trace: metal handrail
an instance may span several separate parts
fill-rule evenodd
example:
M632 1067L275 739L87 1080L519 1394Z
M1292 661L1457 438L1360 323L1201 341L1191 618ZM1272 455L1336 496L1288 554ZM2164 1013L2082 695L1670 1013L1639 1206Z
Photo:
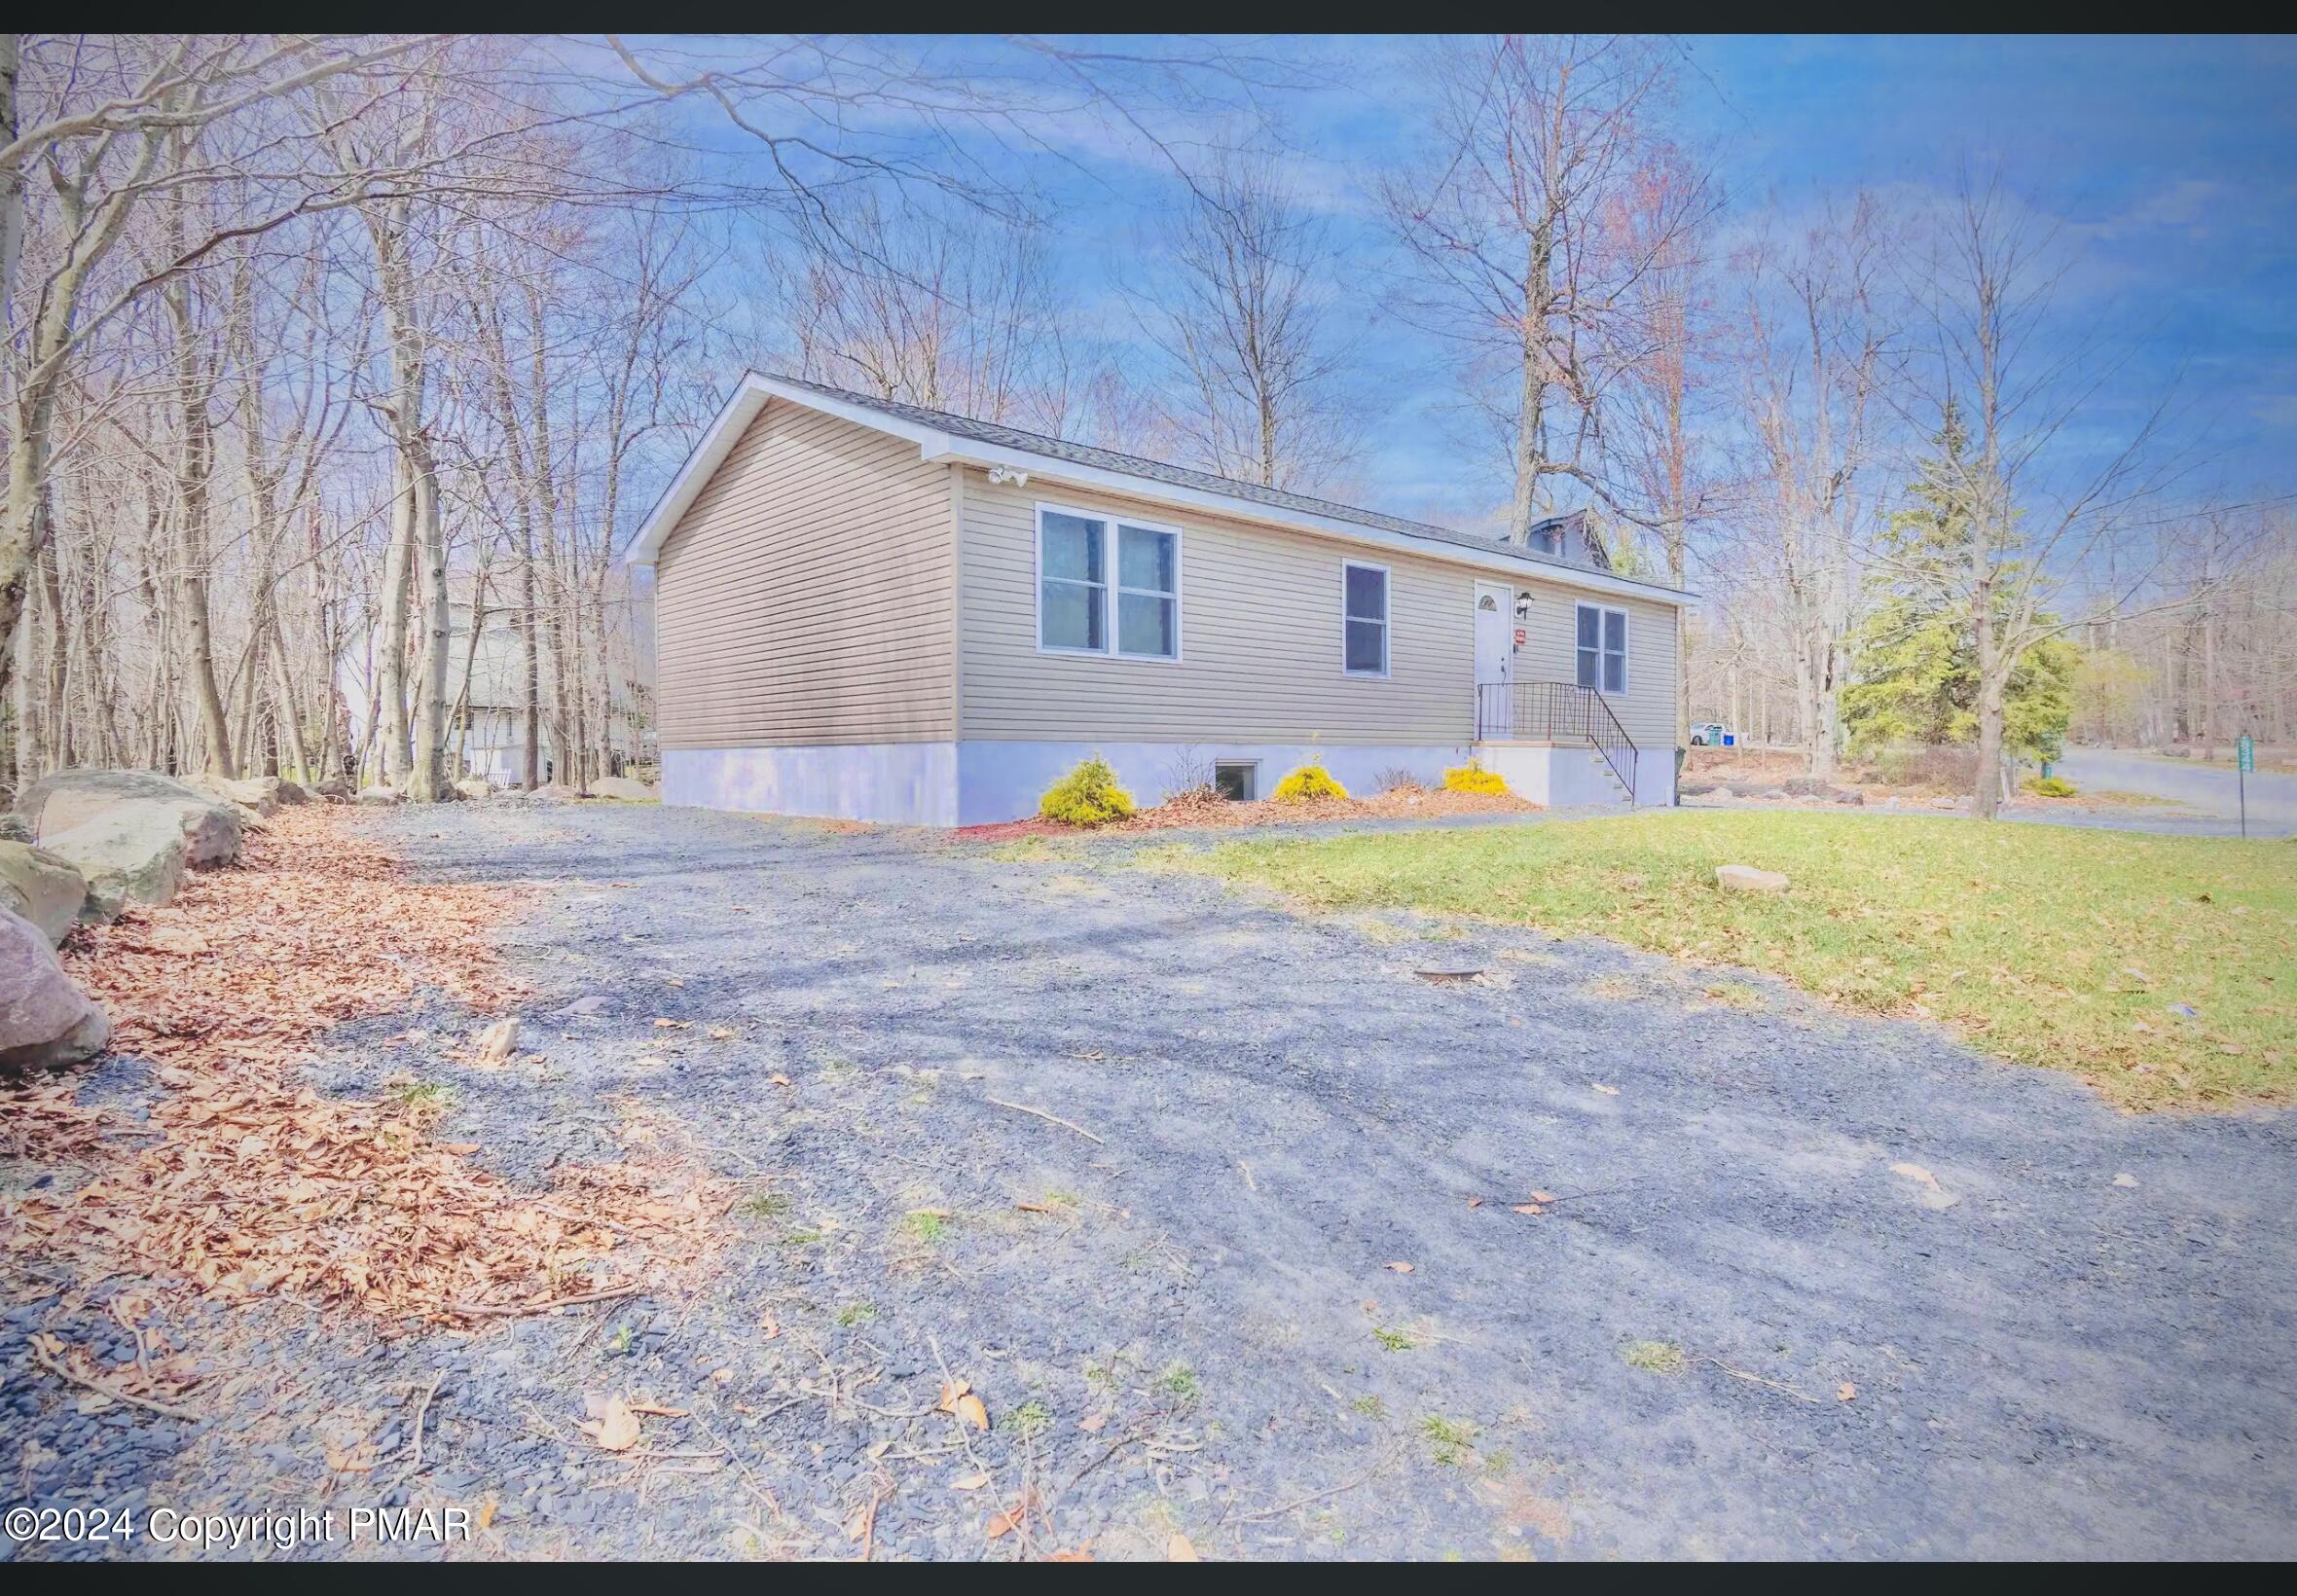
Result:
M1477 740L1509 739L1549 742L1583 741L1600 753L1634 802L1636 782L1633 775L1640 753L1601 692L1572 683L1550 681L1477 683Z

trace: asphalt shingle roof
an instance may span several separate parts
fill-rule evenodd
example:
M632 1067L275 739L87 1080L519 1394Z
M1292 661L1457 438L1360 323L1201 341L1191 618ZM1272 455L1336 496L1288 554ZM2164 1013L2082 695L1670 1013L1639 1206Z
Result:
M1506 541L1203 472L1197 470L780 374L771 374L773 381L973 441L1198 490L1488 553L1499 553L1580 571L1598 568L1587 562L1565 559Z

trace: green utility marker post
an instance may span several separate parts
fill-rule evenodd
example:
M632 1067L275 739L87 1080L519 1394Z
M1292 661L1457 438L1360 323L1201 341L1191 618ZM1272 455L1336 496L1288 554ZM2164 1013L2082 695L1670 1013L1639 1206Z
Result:
M2237 744L2237 783L2240 802L2242 838L2246 838L2245 814L2245 777L2254 770L2254 751L2252 736L2244 732L2239 737Z

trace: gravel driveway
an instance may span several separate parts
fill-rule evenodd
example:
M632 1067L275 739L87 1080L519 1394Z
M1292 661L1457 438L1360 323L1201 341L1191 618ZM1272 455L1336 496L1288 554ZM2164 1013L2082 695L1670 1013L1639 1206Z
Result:
M257 1356L303 1367L296 1392L120 1467L151 1500L302 1504L314 1488L313 1426L347 1412L398 1433L435 1376L424 1467L399 1500L501 1504L484 1547L505 1553L1005 1556L1089 1544L1096 1557L1164 1556L1179 1534L1207 1557L2286 1557L2297 1552L2297 1396L2286 1346L2297 1312L2297 1122L2285 1115L2128 1118L2060 1075L1987 1064L1926 1028L1839 1018L1763 981L1725 981L1609 946L1391 917L1299 918L1199 879L1127 868L1120 849L1038 860L918 838L643 806L492 804L360 818L440 877L552 884L544 908L510 932L547 1072L426 1071L460 1092L444 1133L521 1179L606 1148L635 1106L760 1195L707 1284L495 1330L346 1347L346 1330L273 1315ZM640 1392L692 1417L647 1422L705 1471L630 1468L576 1449L555 1429L599 1391ZM330 1085L373 1092L391 1031L457 1022L437 1006L345 1034ZM995 1424L983 1436L931 1413L947 1370L970 1381ZM69 1417L18 1404L6 1424L68 1447ZM1022 1530L991 1539L992 1515L1020 1501Z

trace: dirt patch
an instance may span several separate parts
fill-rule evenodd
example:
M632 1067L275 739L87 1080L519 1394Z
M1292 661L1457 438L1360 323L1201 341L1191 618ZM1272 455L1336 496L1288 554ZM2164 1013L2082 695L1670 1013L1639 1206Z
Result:
M115 1019L115 1052L152 1060L155 1095L141 1116L80 1101L83 1076L46 1077L6 1096L7 1155L55 1174L0 1219L0 1251L55 1257L86 1281L122 1274L228 1302L273 1295L359 1308L392 1322L487 1320L541 1302L632 1290L651 1264L697 1257L732 1195L694 1172L623 1164L564 1169L546 1197L521 1192L467 1161L476 1147L433 1139L444 1093L411 1078L373 1103L324 1097L297 1077L316 1039L334 1024L394 1012L421 988L438 989L481 1019L521 994L501 973L491 932L523 910L528 895L507 888L411 883L387 852L348 836L335 814L292 811L251 835L240 867L194 876L174 903L80 933L64 954L68 968Z

